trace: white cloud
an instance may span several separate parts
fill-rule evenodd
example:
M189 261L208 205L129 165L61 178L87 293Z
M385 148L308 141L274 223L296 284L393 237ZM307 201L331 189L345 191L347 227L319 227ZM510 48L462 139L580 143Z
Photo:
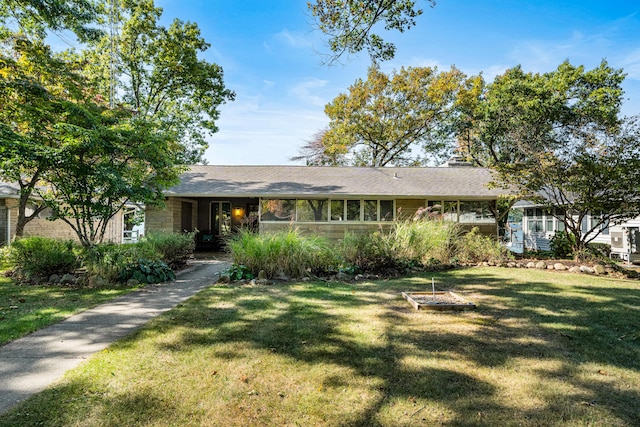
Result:
M313 47L312 39L307 35L303 34L299 32L292 32L287 29L283 29L283 30L275 34L274 37L279 42L287 45L294 48L303 48L305 49Z
M622 67L627 74L627 78L636 80L640 80L640 48L632 51L622 58L620 66Z
M299 99L304 102L313 106L319 106L323 107L329 100L321 93L320 89L325 88L328 82L329 81L315 78L309 78L304 81L295 85L291 89L291 93L295 95Z

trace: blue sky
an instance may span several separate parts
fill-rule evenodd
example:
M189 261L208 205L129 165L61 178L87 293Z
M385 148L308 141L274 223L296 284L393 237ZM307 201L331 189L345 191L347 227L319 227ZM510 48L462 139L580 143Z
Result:
M365 78L369 60L365 54L345 59L342 64L329 67L322 64L322 54L327 52L322 34L314 30L305 0L282 0L256 1L234 0L156 0L156 4L164 9L163 19L168 23L174 18L197 22L204 37L212 45L203 57L224 67L226 85L236 92L236 100L222 106L218 132L210 141L210 147L205 156L209 164L270 164L274 165L295 164L289 160L307 140L329 123L323 107L358 78ZM640 114L640 2L633 0L584 1L540 0L535 1L495 0L437 0L437 6L431 9L426 1L419 0L425 12L418 18L416 27L404 33L389 33L386 38L397 43L396 59L381 65L386 73L404 66L436 66L444 70L454 65L469 75L482 72L487 80L520 63L526 71L544 72L553 70L567 58L572 64L593 68L604 58L614 67L624 69L627 74L623 112L628 115Z

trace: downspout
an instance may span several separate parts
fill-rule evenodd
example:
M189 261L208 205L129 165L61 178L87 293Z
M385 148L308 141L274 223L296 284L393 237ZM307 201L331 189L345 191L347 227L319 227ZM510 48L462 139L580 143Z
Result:
M6 218L7 222L6 239L7 245L8 247L11 243L11 217L10 212L11 210L8 206L6 210L7 211Z

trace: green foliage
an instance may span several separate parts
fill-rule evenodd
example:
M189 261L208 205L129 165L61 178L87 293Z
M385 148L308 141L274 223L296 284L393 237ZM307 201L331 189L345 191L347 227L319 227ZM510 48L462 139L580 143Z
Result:
M28 237L15 240L9 248L7 257L9 261L20 275L24 275L28 278L34 276L43 277L47 278L53 274L61 274L70 273L77 269L80 265L79 256L79 249L75 243L71 241L64 241L42 237Z
M421 265L444 264L449 264L451 259L455 256L456 242L463 232L458 224L450 221L432 220L423 219L416 221L399 221L395 224L390 237L395 257L405 261L412 261Z
M139 243L122 245L107 243L93 246L89 248L85 249L83 260L89 274L102 277L107 281L114 283L120 281L127 275L122 273L128 269L134 271L140 259L156 262L161 261L161 255L150 245L143 242Z
M140 258L135 262L127 265L120 271L119 278L120 281L125 283L129 280L132 279L144 284L150 284L159 283L171 280L175 280L175 275L169 266L162 261Z
M197 24L174 19L167 27L159 24L166 19L162 15L162 9L155 6L154 1L116 0L119 5L118 9L120 25L116 40L116 77L122 76L117 83L118 103L136 111L139 118L153 123L175 143L171 150L181 164L199 163L207 146L207 139L218 130L216 123L219 116L219 107L226 102L234 99L235 94L224 86L222 67L200 58L211 45L205 41ZM89 66L87 72L106 98L109 93L109 80L112 61L110 54L111 39L107 35L82 53Z
M565 231L558 231L554 233L550 243L551 250L555 258L566 258L570 257L573 252L575 245L575 237L572 233L568 233Z
M248 280L255 278L255 276L249 269L249 268L243 265L233 264L231 267L222 273L223 276L227 276L231 281Z
M183 167L177 166L171 147L173 143L166 134L157 132L151 122L127 117L131 114L97 107L88 116L84 127L62 125L58 126L65 135L65 143L54 154L56 165L45 174L51 186L47 190L38 192L52 210L54 219L62 219L74 230L83 245L90 246L103 240L108 222L131 201L157 206L164 202L163 190L177 181Z
M174 270L182 268L186 265L188 260L192 257L195 247L194 233L168 233L155 232L147 234L142 241L159 253L162 260Z
M328 243L324 238L316 236L303 236L295 229L275 233L265 234L255 234L249 231L242 231L231 239L227 245L231 252L235 264L244 266L256 276L260 271L265 271L266 277L271 278L283 275L294 278L302 277L332 268L336 264L334 255Z
M457 241L455 255L459 262L466 263L475 263L487 261L497 262L506 259L511 255L509 251L500 244L495 237L487 236L480 234L478 228L474 227L471 231L460 236L459 240Z
M600 243L594 242L596 243L589 243L586 249L596 257L600 259L609 259L611 254L611 245L604 243Z
M578 237L572 244L572 252L580 251L610 222L617 223L640 215L640 135L639 117L621 119L619 114L623 99L622 83L625 77L623 70L611 68L605 61L591 71L565 61L553 71L546 73L527 73L519 66L508 70L488 85L483 97L465 119L468 132L459 139L468 155L484 166L490 167L497 172L496 183L514 188L525 198L547 209L562 208L559 219L565 223L566 230ZM600 221L595 221L587 232L582 232L582 220L588 213L598 213Z
M329 36L328 44L332 53L328 59L329 64L335 62L344 54L348 55L358 53L366 49L373 60L391 60L395 54L395 45L389 42L385 42L380 36L372 32L380 24L384 24L384 30L396 30L402 33L415 25L415 18L422 14L422 10L415 7L415 0L370 1L352 0L317 0L313 2L308 2L308 6L319 30ZM435 0L428 0L431 5L435 6Z
M394 252L391 239L386 235L380 232L374 232L372 233L346 233L336 246L336 250L342 259L343 265L350 267L355 267L361 271L368 272L374 272L389 268L395 268L397 265L397 259Z
M0 22L5 22L5 18L12 18L24 33L38 37L45 38L48 30L58 31L71 30L82 40L94 39L103 33L91 26L96 22L97 14L94 3L89 0L3 0L0 4Z
M441 157L448 156L454 121L459 104L465 99L480 95L482 87L481 80L466 77L463 73L454 67L447 71L439 72L436 68L422 67L403 68L388 76L375 65L369 68L366 81L359 79L349 88L349 93L339 95L325 107L325 112L330 119L329 129L322 136L325 158L343 158L348 154L354 164L360 166L402 166L423 164L430 160L429 156ZM416 155L411 149L416 146L422 147L422 153Z

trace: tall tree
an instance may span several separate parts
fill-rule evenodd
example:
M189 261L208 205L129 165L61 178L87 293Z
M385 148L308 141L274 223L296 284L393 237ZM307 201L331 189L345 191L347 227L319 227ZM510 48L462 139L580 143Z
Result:
M129 203L133 202L148 205L161 205L164 200L163 190L178 181L178 176L182 169L175 164L175 148L170 147L174 142L164 134L158 132L150 122L133 117L130 111L110 109L90 102L77 106L77 112L73 120L56 125L55 131L66 143L53 153L53 166L46 174L49 187L36 190L53 212L52 218L64 221L72 228L84 246L90 246L103 241L109 221Z
M599 66L591 70L565 62L554 71L542 74L526 73L519 67L511 69L490 84L472 120L473 125L464 140L466 152L480 164L493 168L498 174L497 182L506 185L516 186L524 197L543 206L565 224L567 231L575 237L574 251L578 253L608 225L622 222L640 214L640 129L636 118L621 120L619 114L623 93L621 85L624 79L624 71L611 68L604 60ZM597 219L587 224L586 219L589 215Z
M331 121L322 141L327 155L347 155L352 164L372 166L394 166L426 164L434 158L448 155L454 141L454 133L459 101L480 93L482 80L477 78L468 78L453 66L449 71L440 72L435 68L424 67L404 68L388 76L375 65L369 68L367 81L358 79L349 89L349 93L339 95L324 108Z
M0 177L5 180L18 183L20 187L17 221L15 235L22 236L26 224L45 208L42 204L37 204L31 214L27 216L27 207L35 188L41 184L45 174L52 166L51 161L53 151L62 143L53 131L56 124L64 121L75 112L74 101L81 98L83 81L78 74L73 72L74 65L53 57L49 48L42 41L32 41L20 35L5 38L0 58Z
M215 122L219 117L219 107L226 102L234 99L235 93L224 86L222 67L199 58L210 46L203 38L196 23L185 22L175 19L168 28L158 23L163 10L155 6L153 0L114 0L119 5L114 14L121 25L115 39L115 49L110 45L114 40L107 35L85 52L85 59L93 68L92 75L101 87L104 94L108 93L111 66L115 66L115 75L120 77L117 83L118 102L124 107L131 109L140 117L155 121L166 133L170 133L182 148L181 161L185 163L199 163L207 146L207 138L218 130Z
M341 166L347 164L347 160L344 154L334 152L331 154L327 153L323 144L323 139L329 130L326 128L319 131L299 149L299 155L290 158L291 161L297 161L304 160L307 166Z
M416 7L416 0L316 0L308 3L308 7L316 22L317 28L329 36L328 44L332 53L328 57L328 63L336 62L343 56L358 53L365 49L373 60L388 60L393 58L395 54L395 44L385 41L381 36L373 32L377 26L383 25L384 30L396 30L402 33L414 26L416 17L422 14L422 10ZM428 0L431 6L435 6L435 0Z

